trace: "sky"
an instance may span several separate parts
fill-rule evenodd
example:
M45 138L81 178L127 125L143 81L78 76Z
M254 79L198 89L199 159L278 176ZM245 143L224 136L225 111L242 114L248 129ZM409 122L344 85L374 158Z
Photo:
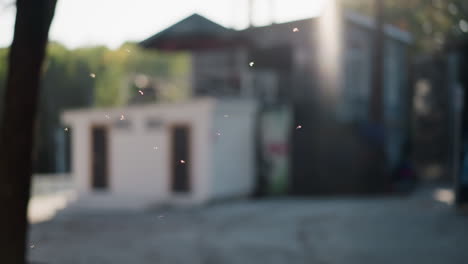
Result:
M194 13L198 13L224 26L238 29L245 28L248 24L248 0L120 0L58 0L55 16L51 26L50 39L61 43L70 48L74 48L82 46L105 45L111 48L116 48L126 41L141 41L186 17ZM269 24L273 17L277 23L306 18L319 15L326 0L255 0L254 9L254 25L262 25ZM0 47L10 46L13 35L15 10L14 6L4 7L14 0L0 0ZM270 7L270 1L272 1L274 8Z

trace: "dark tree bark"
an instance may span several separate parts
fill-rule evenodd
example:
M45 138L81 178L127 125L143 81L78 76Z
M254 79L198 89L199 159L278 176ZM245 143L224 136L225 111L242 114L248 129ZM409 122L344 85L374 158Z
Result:
M34 131L36 116L36 110L38 102L41 68L44 58L50 25L54 14L56 0L16 0L17 11L14 36L9 55L6 91L3 104L4 109L0 133L0 202L1 206L0 215L0 263L22 264L26 262L28 225L27 218L27 207L30 194L30 187L32 171L32 163L34 140Z

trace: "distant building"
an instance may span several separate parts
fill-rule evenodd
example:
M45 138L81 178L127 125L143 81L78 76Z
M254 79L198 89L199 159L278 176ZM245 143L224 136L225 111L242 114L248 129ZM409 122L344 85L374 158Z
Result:
M252 193L255 183L255 156L254 131L256 111L256 103L248 100L235 100L197 99L189 102L132 106L110 109L87 109L64 112L61 120L70 127L72 146L72 174L78 197L75 206L90 208L142 208L154 204L200 204L212 200L236 197L246 197Z
M468 40L465 36L459 39L447 43L444 52L433 57L440 59L430 65L439 71L435 74L426 73L426 80L429 80L434 87L432 90L437 91L437 97L436 102L440 102L440 106L445 107L445 115L440 119L445 120L448 124L446 127L446 138L442 141L450 152L446 157L448 162L446 180L455 181L454 188L456 194L455 199L456 204L461 207L468 207L468 77L466 73L468 69Z
M294 120L289 130L291 135L289 149L291 166L288 180L291 192L298 194L344 193L371 192L387 188L368 167L373 161L367 146L372 139L372 133L359 128L368 121L372 65L374 23L372 19L353 13L343 13L337 17L342 23L340 32L336 29L325 30L326 18L320 17L260 27L253 27L238 31L226 28L196 14L181 21L140 43L144 48L168 51L190 51L192 55L192 97L203 96L247 98L254 98L265 107L284 104L291 105ZM394 168L402 157L404 143L408 138L409 107L408 48L412 40L409 34L387 24L385 28L385 80L384 95L386 150L390 167ZM335 46L340 53L333 57L326 50ZM333 77L327 76L326 70L334 71ZM328 63L336 59L334 66ZM336 37L327 39L335 33Z

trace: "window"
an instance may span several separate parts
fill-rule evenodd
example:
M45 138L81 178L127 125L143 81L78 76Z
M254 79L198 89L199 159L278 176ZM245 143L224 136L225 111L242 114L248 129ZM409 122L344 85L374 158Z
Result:
M348 122L355 121L362 121L367 119L368 113L369 91L368 65L367 60L368 57L361 45L351 45L346 49L345 60L345 73L342 94L342 98L340 108L341 111L340 116L343 120Z

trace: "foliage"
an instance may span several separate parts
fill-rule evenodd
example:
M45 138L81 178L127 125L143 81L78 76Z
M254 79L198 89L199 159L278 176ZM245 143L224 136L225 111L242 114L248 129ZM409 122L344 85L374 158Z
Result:
M97 107L108 107L124 105L134 96L141 96L133 84L134 76L143 74L159 81L165 89L159 96L145 102L154 103L158 101L184 99L188 94L189 57L185 54L165 54L152 51L143 50L133 43L126 43L116 50L112 50L102 46L92 47L87 47L71 50L57 42L50 42L47 51L48 55L44 63L41 94L39 106L39 122L37 140L38 159L36 169L41 172L48 172L54 166L56 150L56 135L61 132L60 113L68 109L72 109L96 106ZM8 49L0 49L0 101L2 99L5 81Z
M412 33L414 35L417 52L430 52L441 48L448 42L465 37L468 33L468 15L468 2L465 0L383 0L385 5L385 19L386 21ZM345 6L366 14L372 15L373 6L374 0L343 0Z

